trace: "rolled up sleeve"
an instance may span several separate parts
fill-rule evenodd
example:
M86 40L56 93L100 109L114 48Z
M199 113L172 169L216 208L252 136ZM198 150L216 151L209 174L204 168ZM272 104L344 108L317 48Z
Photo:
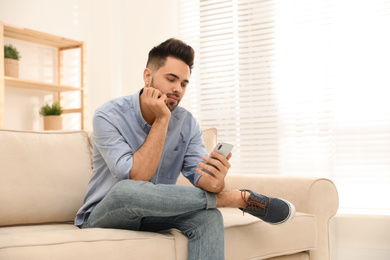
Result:
M109 169L111 174L117 179L121 180L129 178L129 174L133 166L133 155L135 152L133 148L127 143L116 127L107 120L101 115L95 115L93 119L93 125L94 131L93 135L94 149L98 149L99 153L95 153L95 161L103 160ZM102 163L98 163L94 165L103 165Z

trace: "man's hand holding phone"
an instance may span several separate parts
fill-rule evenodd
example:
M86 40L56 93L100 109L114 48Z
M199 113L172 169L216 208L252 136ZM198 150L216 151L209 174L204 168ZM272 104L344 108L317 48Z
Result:
M211 192L218 193L224 189L225 185L224 179L225 179L227 173L231 166L228 160L232 157L231 150L233 149L233 145L225 143L218 143L212 152L210 157L205 156L202 158L205 162L199 162L197 172L203 176L199 179L198 186L199 187Z

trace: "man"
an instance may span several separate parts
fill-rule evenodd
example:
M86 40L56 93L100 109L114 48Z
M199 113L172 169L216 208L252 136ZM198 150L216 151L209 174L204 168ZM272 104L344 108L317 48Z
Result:
M203 142L201 129L195 118L186 110L178 106L186 91L190 78L194 57L194 50L180 40L170 39L151 49L143 76L145 84L144 88L134 95L115 99L97 109L93 121L94 158L93 163L93 173L83 205L77 214L75 224L82 228L112 228L149 231L158 231L174 228L181 230L188 238L189 259L224 259L224 230L222 216L216 208L222 206L239 208L269 223L278 224L290 221L294 216L295 210L292 204L283 200L264 196L249 190L240 190L223 191L225 184L224 179L230 167L231 152L227 158L214 152L209 157ZM181 172L196 187L174 186ZM213 173L206 173L203 168ZM205 164L210 163L216 167Z

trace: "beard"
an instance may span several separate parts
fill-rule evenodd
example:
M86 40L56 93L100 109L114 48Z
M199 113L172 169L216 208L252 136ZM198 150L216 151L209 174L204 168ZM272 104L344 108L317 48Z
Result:
M180 96L178 94L172 93L166 93L167 98L172 97L174 97L176 100L176 102L172 102L169 100L166 101L166 104L168 108L171 112L178 106L181 100ZM154 78L152 78L150 85L150 87L155 88L157 88L154 85Z
M168 100L167 103L166 102L168 108L169 108L171 112L178 106L180 102L180 98L179 95L172 93L167 93L166 95L169 99L169 97L173 97L177 99L177 101L176 102L172 102Z

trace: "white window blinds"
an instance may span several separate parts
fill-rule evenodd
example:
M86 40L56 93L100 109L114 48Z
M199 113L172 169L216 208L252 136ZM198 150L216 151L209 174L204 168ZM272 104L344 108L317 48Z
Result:
M302 175L327 177L336 182L340 196L340 207L345 208L383 210L390 211L390 155L390 38L388 32L390 25L390 0L362 0L358 1L340 0L299 0L295 1L279 0L235 0L205 1L181 0L179 6L179 25L180 37L195 48L196 53L195 68L183 103L198 119L202 126L214 126L218 128L219 141L234 143L231 173Z

